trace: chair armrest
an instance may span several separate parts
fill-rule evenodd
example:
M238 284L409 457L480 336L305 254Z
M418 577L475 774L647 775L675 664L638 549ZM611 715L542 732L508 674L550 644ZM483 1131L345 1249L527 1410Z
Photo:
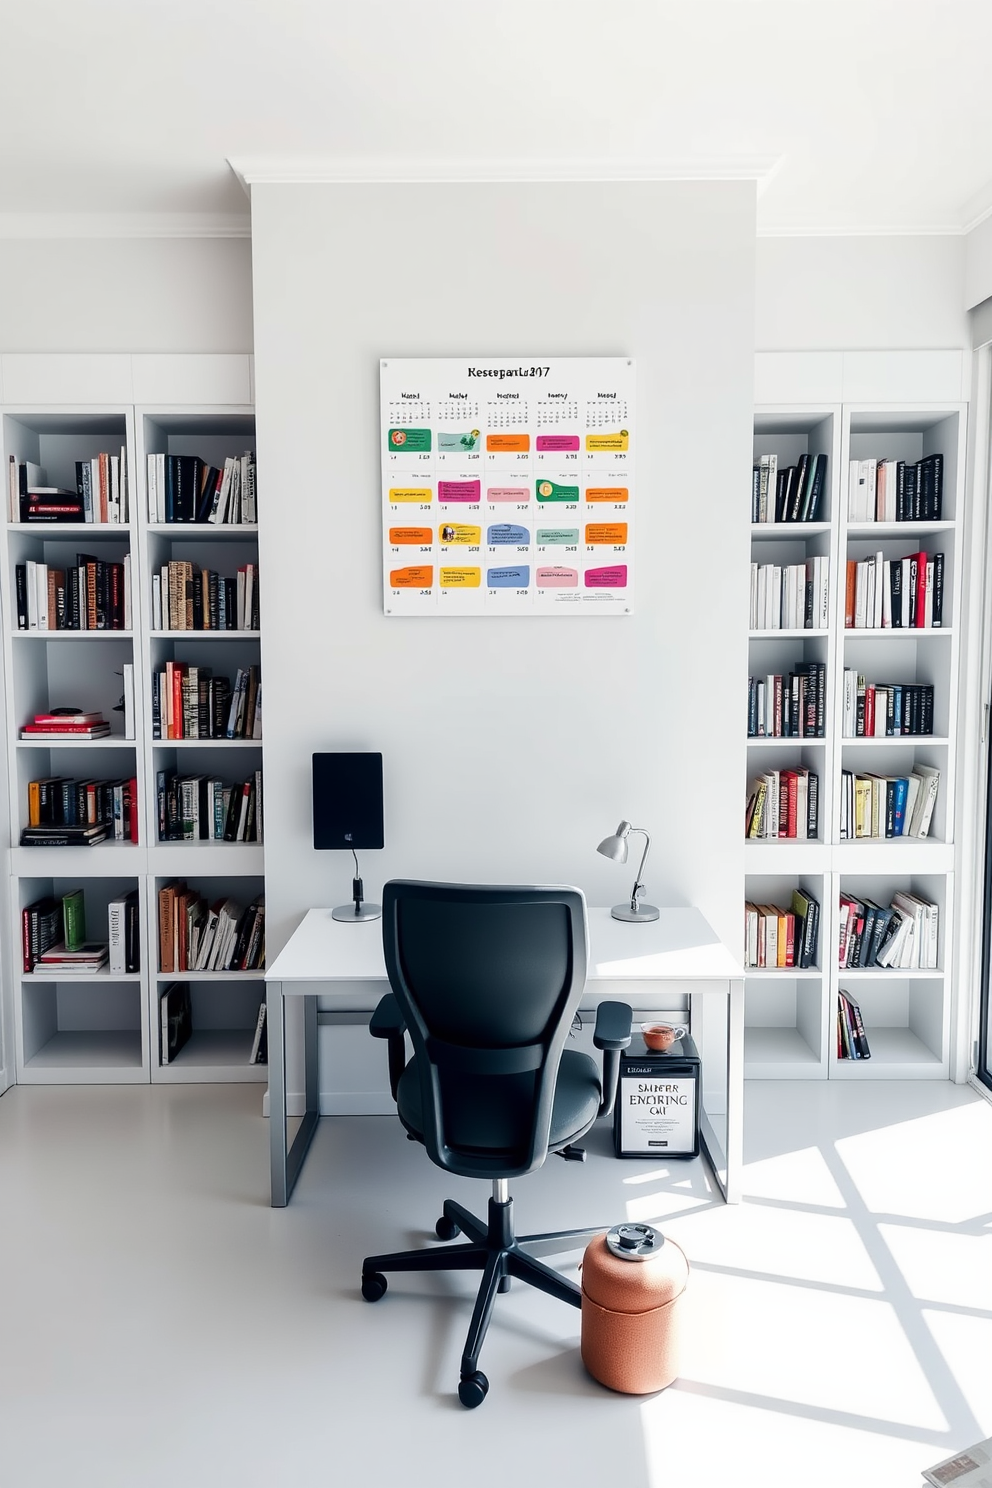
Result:
M593 1038L594 1046L604 1051L602 1088L603 1094L598 1116L603 1117L612 1115L618 1087L620 1051L628 1047L631 1041L632 1011L629 1005L612 1001L605 1001L599 1004Z
M369 1030L373 1037L388 1040L387 1051L391 1096L396 1099L398 1083L406 1065L405 1022L394 994L390 993L381 998L369 1021Z

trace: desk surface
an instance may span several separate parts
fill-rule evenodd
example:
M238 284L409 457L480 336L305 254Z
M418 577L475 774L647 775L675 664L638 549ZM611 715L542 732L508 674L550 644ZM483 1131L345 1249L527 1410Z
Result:
M657 921L634 925L613 919L608 908L591 908L587 911L590 945L587 979L636 980L670 979L709 980L743 977L743 970L696 908L663 908ZM266 981L292 983L385 979L381 920L349 924L332 920L330 909L313 908L306 915L266 973ZM284 991L305 990L287 985Z

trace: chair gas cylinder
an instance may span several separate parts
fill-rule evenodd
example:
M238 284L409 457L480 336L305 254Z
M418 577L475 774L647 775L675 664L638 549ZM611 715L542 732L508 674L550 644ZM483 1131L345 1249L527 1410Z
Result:
M594 1238L586 1248L582 1262L581 1355L585 1367L597 1381L620 1393L642 1394L658 1391L670 1385L678 1375L680 1313L690 1267L681 1247L650 1225L626 1222Z

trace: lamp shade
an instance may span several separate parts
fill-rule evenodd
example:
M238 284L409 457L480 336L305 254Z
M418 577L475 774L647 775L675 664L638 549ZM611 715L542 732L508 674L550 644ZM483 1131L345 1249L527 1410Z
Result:
M611 860L622 864L627 861L628 851L628 835L631 829L629 821L622 820L619 824L615 834L604 839L598 846L597 851Z

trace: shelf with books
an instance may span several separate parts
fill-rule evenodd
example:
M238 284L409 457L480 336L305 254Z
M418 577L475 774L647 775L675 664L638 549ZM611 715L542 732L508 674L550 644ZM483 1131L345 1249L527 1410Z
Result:
M245 522L257 525L254 460L255 444L254 414L251 410L176 408L167 410L141 409L138 421L138 444L144 500L143 511L150 528L215 525L228 532L235 531Z
M839 1079L878 1078L896 1079L913 1078L946 1079L948 1074L946 1053L947 1037L946 995L941 979L894 978L874 981L848 979L847 973L842 973L837 985L840 989L850 986L860 1011L870 1052L869 1058L839 1057L836 1031L831 1046L830 1077Z
M828 931L823 912L827 906L825 879L815 874L747 874L745 881L745 1070L749 1078L809 1079L823 1077L827 1055L824 1010L824 984L827 976L821 964ZM775 965L768 965L769 956L774 956Z
M92 528L121 526L133 516L133 418L130 408L83 409L64 408L39 410L8 409L3 415L2 428L7 483L5 511L8 525L56 527L64 523Z
M744 823L746 842L761 842L770 846L820 841L823 828L822 793L826 754L826 739L792 739L793 750L784 756L781 750L769 751L762 739L747 739L747 797Z
M266 1083L268 1077L267 1062L251 1059L260 1009L265 997L264 983L246 973L235 979L229 973L226 982L200 975L158 979L159 1020L157 1030L158 1063L152 1066L153 1083L177 1083L241 1081ZM163 1012L168 1019L172 1003L172 1017L188 1021L188 1031L180 1047L163 1058L168 1040L163 1024Z

